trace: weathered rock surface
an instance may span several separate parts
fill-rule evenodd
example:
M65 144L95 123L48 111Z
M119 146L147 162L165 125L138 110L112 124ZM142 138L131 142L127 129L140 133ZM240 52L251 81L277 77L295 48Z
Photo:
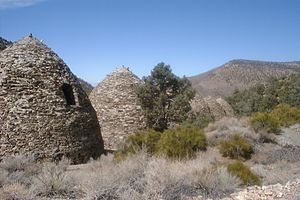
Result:
M197 94L191 102L192 112L193 113L197 115L204 115L211 116L216 120L218 120L226 116L230 117L234 116L234 112L232 108L225 100L221 98L217 98L209 96L204 98L198 94Z
M87 96L81 87L78 80L72 73L65 63L52 50L35 38L28 36L17 42L11 46L0 52L0 157L21 152L34 154L40 159L56 159L62 156L67 156L75 163L85 162L91 157L97 157L104 151L102 138L96 114Z
M139 106L136 91L136 87L143 82L127 68L123 67L118 69L109 75L96 87L93 90L89 96L90 100L96 111L98 116L98 119L101 125L101 131L103 136L105 148L110 149L118 149L126 139L130 135L134 134L145 127L144 119L141 107Z

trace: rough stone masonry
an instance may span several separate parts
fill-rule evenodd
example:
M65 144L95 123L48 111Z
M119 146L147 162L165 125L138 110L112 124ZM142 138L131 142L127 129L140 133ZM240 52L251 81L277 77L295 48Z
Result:
M226 116L230 117L234 116L234 112L232 108L224 99L208 96L203 98L201 95L197 94L196 95L192 101L191 100L192 113L196 115L212 116L215 120L218 120Z
M126 139L128 136L133 134L144 128L145 128L144 118L142 110L138 102L136 91L136 87L143 82L127 68L121 67L106 77L98 86L94 88L89 97L97 113L99 121L101 125L101 131L103 136L105 148L110 149L118 149Z
M53 160L63 156L69 157L75 163L79 163L87 161L91 157L96 157L103 153L104 147L96 114L87 96L81 87L77 79L72 73L65 63L54 52L41 42L32 36L28 36L10 46L0 52L0 157L17 153L29 153L34 154L37 158Z

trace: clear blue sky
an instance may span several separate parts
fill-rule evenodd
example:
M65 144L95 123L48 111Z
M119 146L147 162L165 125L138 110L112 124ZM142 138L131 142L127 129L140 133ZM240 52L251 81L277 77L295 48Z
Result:
M171 65L173 72L180 76L185 75L189 76L198 74L220 65L232 59L247 59L281 61L300 60L300 0L0 0L0 36L13 41L17 40L30 33L42 40L51 48L61 56L75 74L94 84L103 78L117 67L122 65L129 66L133 72L140 76L148 75L153 67L159 62L163 61Z

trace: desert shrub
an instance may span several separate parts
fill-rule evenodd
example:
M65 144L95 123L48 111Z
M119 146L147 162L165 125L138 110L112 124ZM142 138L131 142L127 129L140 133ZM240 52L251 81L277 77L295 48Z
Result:
M220 144L219 148L220 152L223 156L232 158L233 159L250 159L253 152L253 150L252 146L248 141L243 138L238 134L234 134L231 139L221 141Z
M17 154L17 155L3 157L3 158L0 164L0 172L3 177L3 174L6 174L6 178L5 180L7 184L20 183L29 186L31 182L33 176L37 174L39 169L38 170L38 165L35 160L34 156L30 155Z
M282 160L271 164L266 165L262 164L256 164L250 169L254 172L261 177L262 177L263 185L267 185L278 184L278 183L282 184L286 184L287 182L292 181L299 179L300 169L300 162L296 162L292 163L285 161L287 160Z
M273 134L268 133L263 131L262 131L258 133L259 137L259 142L262 143L272 143L277 144L277 139L275 135Z
M94 161L89 164L85 170L79 171L77 175L73 175L73 177L81 182L83 186L83 189L86 194L86 199L125 199L126 196L131 195L131 199L140 199L144 184L144 175L145 167L148 162L148 154L145 152L136 152L136 154L132 154L126 157L126 159L121 162L116 163L112 155L103 156L98 160Z
M240 179L236 176L229 173L227 169L224 167L210 167L212 168L208 168L201 171L196 174L197 180L197 182L196 187L197 187L206 193L206 196L214 197L218 197L219 198L223 196L221 195L227 194L232 192L242 183Z
M47 162L43 163L41 167L41 170L38 175L35 176L32 183L31 188L37 196L49 197L58 196L66 196L70 197L75 192L74 188L75 184L67 174L66 171L70 163L71 162L65 159L64 159L59 162L60 163Z
M208 126L208 124L214 121L213 116L209 115L204 115L198 114L200 115L194 116L181 123L181 126L187 127L191 128L194 127L202 129Z
M179 159L192 158L196 156L196 151L206 150L207 144L206 138L205 135L201 129L197 128L178 127L178 128L173 129L169 129L164 132L161 137L157 144L158 154L162 154L174 159L176 158Z
M0 169L0 187L4 185L7 181L8 176L8 172L6 170L2 169Z
M10 173L17 171L23 171L30 165L35 162L35 160L34 156L30 155L16 154L18 155L11 156L7 156L3 158L0 164L0 168L7 170Z
M125 142L124 146L121 150L114 152L114 156L117 161L121 161L125 160L128 155L133 154L134 154L141 151L141 150L145 151L150 154L154 154L156 151L156 145L160 138L162 133L154 130L153 129L149 129L139 133L129 136L128 138Z
M214 146L219 145L219 143L223 140L227 140L231 138L234 134L239 133L240 136L244 138L250 143L254 146L259 140L259 136L258 134L254 132L249 123L249 122L248 118L241 118L239 119L231 117L226 117L219 120L217 121L209 124L207 128L204 129L205 133L207 137L208 143L210 146Z
M19 183L12 183L14 184L9 184L4 186L1 188L0 189L0 199L3 200L31 200L35 199L31 192L23 185Z
M207 143L206 138L202 130L198 128L185 127L181 127L181 126L176 128L167 130L162 133L152 130L145 131L145 132L130 136L125 143L123 150L119 151L115 153L115 157L118 161L122 160L130 154L134 154L139 151L143 149L148 153L152 155L165 155L171 158L176 158L180 159L191 158L195 156L197 151L206 150Z
M279 148L268 153L266 160L265 159L264 163L269 164L274 163L278 161L282 161L284 160L291 163L298 162L300 162L300 147L296 146L286 146L282 147Z
M250 121L253 128L256 132L259 132L264 131L268 133L278 133L280 130L280 123L278 119L272 115L268 113L255 113L251 115L251 117Z
M154 130L153 129L149 129L149 130L130 136L126 142L125 147L125 151L128 152L134 153L139 151L143 148L145 148L147 151L148 152L152 154L156 152L156 145L160 138L162 133Z
M300 139L299 135L300 129L300 123L293 125L289 127L285 127L281 129L281 133L280 135L276 135L276 142L281 146L285 146L289 145L294 146L300 146Z
M271 113L272 116L276 117L279 121L280 125L283 126L287 127L297 123L300 123L300 109L298 109L287 104L279 104L279 105L275 107L273 111Z
M207 158L209 159L201 161L204 157L200 155L195 159L184 162L176 160L172 160L161 157L152 157L149 162L145 170L145 178L144 176L145 183L144 194L145 199L164 199L169 200L173 199L177 200L182 199L183 196L197 196L202 192L194 186L194 172L202 169L210 165L209 162L213 159L209 157Z
M128 156L124 161L116 163L112 156L104 156L97 160L90 163L83 170L72 172L78 174L73 176L80 180L83 186L84 192L87 194L85 199L114 199L118 200L123 199L155 199L178 200L183 199L184 196L189 197L202 196L209 197L214 199L220 196L230 193L240 184L240 180L222 168L215 168L217 154L214 152L198 152L196 158L182 161L169 159L165 157L150 156L145 152L139 152ZM205 170L212 168L215 170Z
M261 181L260 177L253 173L248 166L244 165L241 161L234 161L234 162L228 165L227 168L227 169L231 174L236 176L240 178L242 181L244 185L261 185Z

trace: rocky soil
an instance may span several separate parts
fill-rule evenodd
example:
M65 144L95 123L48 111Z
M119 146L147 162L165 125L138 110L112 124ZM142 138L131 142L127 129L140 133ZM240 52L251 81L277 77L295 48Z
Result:
M228 197L223 198L222 200L300 200L300 179L297 180L292 182L289 182L284 185L278 184L266 186L255 186L249 187L239 192L234 193L232 194ZM198 197L186 197L182 199L184 200L204 200L204 198L200 196Z
M271 200L275 199L282 200L300 200L300 179L297 180L293 182L289 182L284 185L279 184L259 187L259 186L250 187L239 192L231 194L230 197L225 198L222 200Z

